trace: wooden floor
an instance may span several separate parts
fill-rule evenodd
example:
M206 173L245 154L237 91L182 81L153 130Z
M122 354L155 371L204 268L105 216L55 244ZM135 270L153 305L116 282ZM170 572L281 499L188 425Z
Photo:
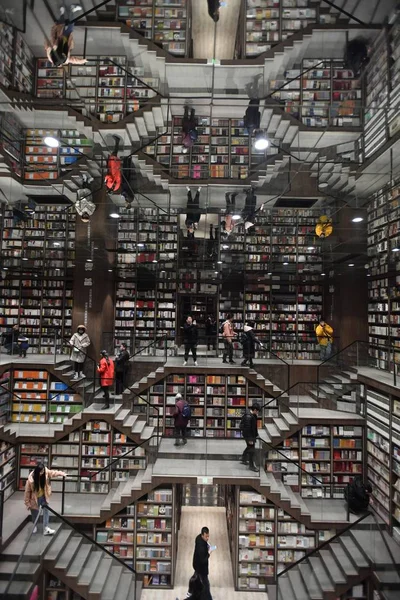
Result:
M241 0L229 0L226 6L220 8L220 19L216 27L208 13L206 0L196 0L192 5L192 32L194 52L194 58L214 58L214 37L216 34L215 58L220 59L232 59L234 55L234 49L241 4Z
M266 593L252 592L235 592L233 583L232 568L228 539L225 508L205 507L183 507L181 523L178 540L179 545L175 575L175 590L144 590L140 600L183 600L187 594L188 581L193 573L192 562L195 536L200 532L202 525L210 528L210 543L217 546L217 550L210 556L210 572L209 576L213 600L227 600L231 598L238 600L268 600Z

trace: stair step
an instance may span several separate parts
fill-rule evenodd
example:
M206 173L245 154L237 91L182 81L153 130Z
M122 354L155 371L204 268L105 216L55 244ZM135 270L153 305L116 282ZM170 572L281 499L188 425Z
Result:
M107 495L104 500L101 506L101 510L107 509L108 510L110 508L111 502L116 493L117 489L118 488L112 488Z
M40 562L26 562L22 561L19 565L15 576L15 580L22 581L32 581L41 568ZM17 561L2 561L0 564L0 580L4 580L9 581L10 578L16 567Z
M32 591L34 584L29 581L13 581L10 586L7 593L7 600L22 600L29 597L29 595ZM5 592L8 585L8 581L4 581L0 580L0 597L5 599Z
M101 593L106 582L113 564L113 559L108 556L103 556L98 566L96 576L93 580L91 584L89 589L89 593Z
M82 543L82 537L75 536L70 538L67 544L64 548L57 561L55 565L55 569L67 569L71 563L74 559Z
M281 417L288 423L290 429L290 425L297 425L298 423L298 419L292 413L286 412L285 413L281 413Z
M299 493L295 492L291 491L295 497L298 504L300 508L300 511L303 516L310 516L311 514L309 509L305 502Z
M324 595L314 574L308 561L298 564L298 569L305 584L307 588L308 594L311 600L324 600Z
M66 576L75 578L78 577L84 566L90 554L91 550L91 545L88 543L82 543L82 544L77 553L75 557L67 571Z
M277 585L267 584L267 594L268 600L277 600Z
M274 423L266 423L265 426L265 428L267 432L271 439L278 437L281 437L281 435Z
M367 558L359 548L359 547L355 540L350 536L339 537L338 539L344 548L347 552L353 562L358 569L369 568L370 564Z
M89 558L80 574L78 579L78 583L83 586L90 586L97 571L99 565L104 553L101 551L97 551L92 549Z
M271 438L268 432L264 429L259 429L258 432L258 434L261 440L268 444L272 443L271 442Z
M154 427L150 426L145 426L141 433L140 438L141 440L145 440L150 439L154 432Z
M63 549L67 544L73 532L69 529L62 529L54 536L53 542L48 550L45 555L45 560L52 561L56 561Z
M291 585L292 591L292 595L288 595L281 600L286 600L290 598L294 598L296 600L310 600L306 587L305 587L300 573L298 568L292 568L287 574Z
M112 566L111 570L110 570L108 578L102 592L101 596L101 600L114 600L115 594L116 588L117 590L118 583L123 571L123 567L118 565L119 566Z
M293 591L287 574L285 574L279 577L279 585L277 594L277 598L278 600L282 600L293 599ZM297 596L296 599L297 600Z
M119 411L118 415L114 419L118 422L124 422L130 413L130 410L128 409L124 409L120 411ZM125 423L124 424L125 426Z
M312 556L308 559L319 586L323 592L335 592L335 587L330 578L325 568L324 563L320 557L316 556Z
M296 508L300 509L300 505L299 498L298 498L290 487L291 486L286 486L286 492L288 493L290 501L292 508Z
M357 571L341 544L337 542L335 542L331 544L330 543L329 547L333 556L335 559L341 570L347 577L359 575Z
M146 422L142 420L137 420L131 430L132 434L141 434L146 425Z
M290 427L289 426L284 419L279 417L275 417L274 419L273 417L274 424L276 425L277 429L281 431L281 432L285 432L289 431Z
M335 560L331 552L329 548L325 548L319 551L320 557L324 564L326 569L330 575L333 581L338 584L343 584L347 582L346 578Z
M289 487L286 487L284 483L277 479L276 482L276 484L280 494L282 500L285 500L290 501L290 498Z
M138 418L138 415L129 415L124 422L123 425L126 427L132 428Z
M114 597L114 600L128 600L129 596L128 595L130 587L133 577L133 572L127 571L121 575Z

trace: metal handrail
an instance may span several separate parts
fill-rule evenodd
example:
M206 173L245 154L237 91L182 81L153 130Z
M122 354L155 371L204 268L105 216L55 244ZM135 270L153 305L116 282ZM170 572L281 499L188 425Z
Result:
M369 510L368 512L358 519L341 530L331 538L327 540L320 545L304 555L301 559L299 559L281 571L280 572L277 577L277 582L279 582L279 578L286 573L291 570L306 559L315 554L329 544L330 544L337 539L342 535L367 518L371 514Z

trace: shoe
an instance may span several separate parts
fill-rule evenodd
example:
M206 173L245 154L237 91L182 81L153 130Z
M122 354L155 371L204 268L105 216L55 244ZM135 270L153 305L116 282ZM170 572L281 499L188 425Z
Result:
M230 360L229 363L232 364L236 364L234 360Z
M198 366L198 365L197 361L194 361L194 366Z
M37 526L35 526L32 531L32 534L36 534L37 532Z
M258 469L253 465L254 466L250 466L249 469L250 470L254 472L257 472L258 474Z
M74 373L73 378L72 376L72 380L77 380L79 376L78 377L78 373Z
M186 439L182 439L182 444L185 445L187 444L187 440Z
M80 377L82 379L86 378L86 376L83 372L82 374L81 372Z
M72 4L74 5L71 5L70 9L72 13L79 11L81 11L83 10L82 6L81 6L77 4Z
M188 186L186 186L187 191L190 192L190 187Z
M254 363L250 363L249 367L250 365L250 368L254 368Z
M240 460L240 464L242 464L247 466L250 464L246 461Z
M101 410L105 410L110 408L109 404L105 404L99 409Z
M227 364L227 361L223 359L222 362L223 363Z
M198 192L200 192L202 188L200 185L198 188Z
M47 526L44 530L43 535L47 536L48 535L54 535L55 532L56 531Z
M186 366L187 365L187 361L184 361L183 366Z
M241 366L246 366L247 365L247 361L245 359L243 362L242 360Z

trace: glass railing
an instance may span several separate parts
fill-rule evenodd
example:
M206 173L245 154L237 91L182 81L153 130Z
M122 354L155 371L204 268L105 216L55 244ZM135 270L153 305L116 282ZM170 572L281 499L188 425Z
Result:
M3 598L22 597L21 589L25 583L28 590L32 583L26 584L27 575L45 560L51 572L51 566L56 567L61 581L68 587L69 583L76 592L82 589L82 595L89 594L110 598L114 596L116 589L120 586L131 600L136 600L136 572L133 566L133 560L124 561L110 552L107 548L96 541L84 532L79 530L76 525L56 512L50 504L38 510L35 522L28 529L26 540L15 567L6 587ZM49 520L50 533L43 535L42 520L44 525Z
M312 597L324 597L325 593L335 597L350 592L355 583L354 576L359 584L367 580L373 572L380 583L379 587L381 591L397 589L400 571L398 553L395 557L395 544L376 515L372 510L363 515L326 541L289 566L280 571L277 576L276 595L276 600L287 600L303 590Z

